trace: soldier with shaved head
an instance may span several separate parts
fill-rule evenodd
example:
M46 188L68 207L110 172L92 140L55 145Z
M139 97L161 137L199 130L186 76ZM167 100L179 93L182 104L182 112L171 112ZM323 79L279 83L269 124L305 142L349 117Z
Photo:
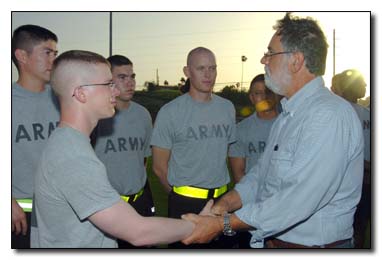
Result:
M182 214L190 212L198 213L210 198L217 199L228 190L227 184L231 181L226 164L228 145L236 140L235 115L235 108L231 102L212 93L217 75L216 57L212 51L204 47L199 47L190 51L187 58L187 64L183 69L190 87L186 93L170 102L161 108L155 121L151 144L153 148L153 169L163 185L165 190L169 192L168 203L168 217L180 218ZM219 248L228 246L225 241L220 240L208 245L200 246L206 248ZM169 246L178 248L184 246L178 243Z

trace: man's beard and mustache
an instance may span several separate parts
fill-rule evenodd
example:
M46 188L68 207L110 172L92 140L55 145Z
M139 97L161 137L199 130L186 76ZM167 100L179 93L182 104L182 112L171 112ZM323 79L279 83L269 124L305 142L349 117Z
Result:
M271 90L275 93L281 95L281 96L285 96L285 89L284 89L278 84L273 80L271 79L269 69L268 67L265 67L265 76L264 74L265 85ZM286 78L281 80L284 80L289 78L289 75L285 75Z

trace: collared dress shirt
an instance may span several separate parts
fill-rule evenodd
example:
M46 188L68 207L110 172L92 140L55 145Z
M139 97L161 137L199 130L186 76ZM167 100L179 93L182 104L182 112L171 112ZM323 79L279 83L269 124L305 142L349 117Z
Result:
M287 242L302 244L307 246L328 244L339 240L351 238L353 234L353 217L361 195L363 170L363 148L364 142L361 127L356 113L349 103L330 92L324 85L322 77L316 77L290 98L281 100L283 111L272 126L266 149L259 161L235 187L241 198L243 207L234 213L244 222L256 228L252 233L252 242L260 241L265 238L272 236Z

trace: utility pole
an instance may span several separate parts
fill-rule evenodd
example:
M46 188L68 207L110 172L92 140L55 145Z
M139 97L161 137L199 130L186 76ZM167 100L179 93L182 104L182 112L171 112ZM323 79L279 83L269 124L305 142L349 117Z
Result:
M112 12L110 12L109 15L109 57L112 56Z
M156 84L159 88L159 76L158 67L156 70Z
M335 50L336 52L336 47L335 42L336 44L335 33L335 29L333 29L333 77L335 74L335 69L336 65L335 65L336 63L335 58L336 60Z
M243 71L244 63L247 59L247 57L243 55L241 57L242 64L242 68L241 83L241 91L244 91L243 82Z

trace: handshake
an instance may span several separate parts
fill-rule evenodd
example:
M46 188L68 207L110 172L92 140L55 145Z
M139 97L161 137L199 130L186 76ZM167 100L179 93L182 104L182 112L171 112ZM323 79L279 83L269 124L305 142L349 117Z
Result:
M226 222L228 221L223 219L228 210L228 205L223 199L214 205L212 198L207 203L199 214L199 215L191 213L186 214L182 215L182 219L192 222L196 225L193 231L190 236L182 240L182 244L183 243L187 245L194 243L209 243L213 239L219 235L225 230L225 232L229 226L229 232L225 235L234 235L235 233Z

